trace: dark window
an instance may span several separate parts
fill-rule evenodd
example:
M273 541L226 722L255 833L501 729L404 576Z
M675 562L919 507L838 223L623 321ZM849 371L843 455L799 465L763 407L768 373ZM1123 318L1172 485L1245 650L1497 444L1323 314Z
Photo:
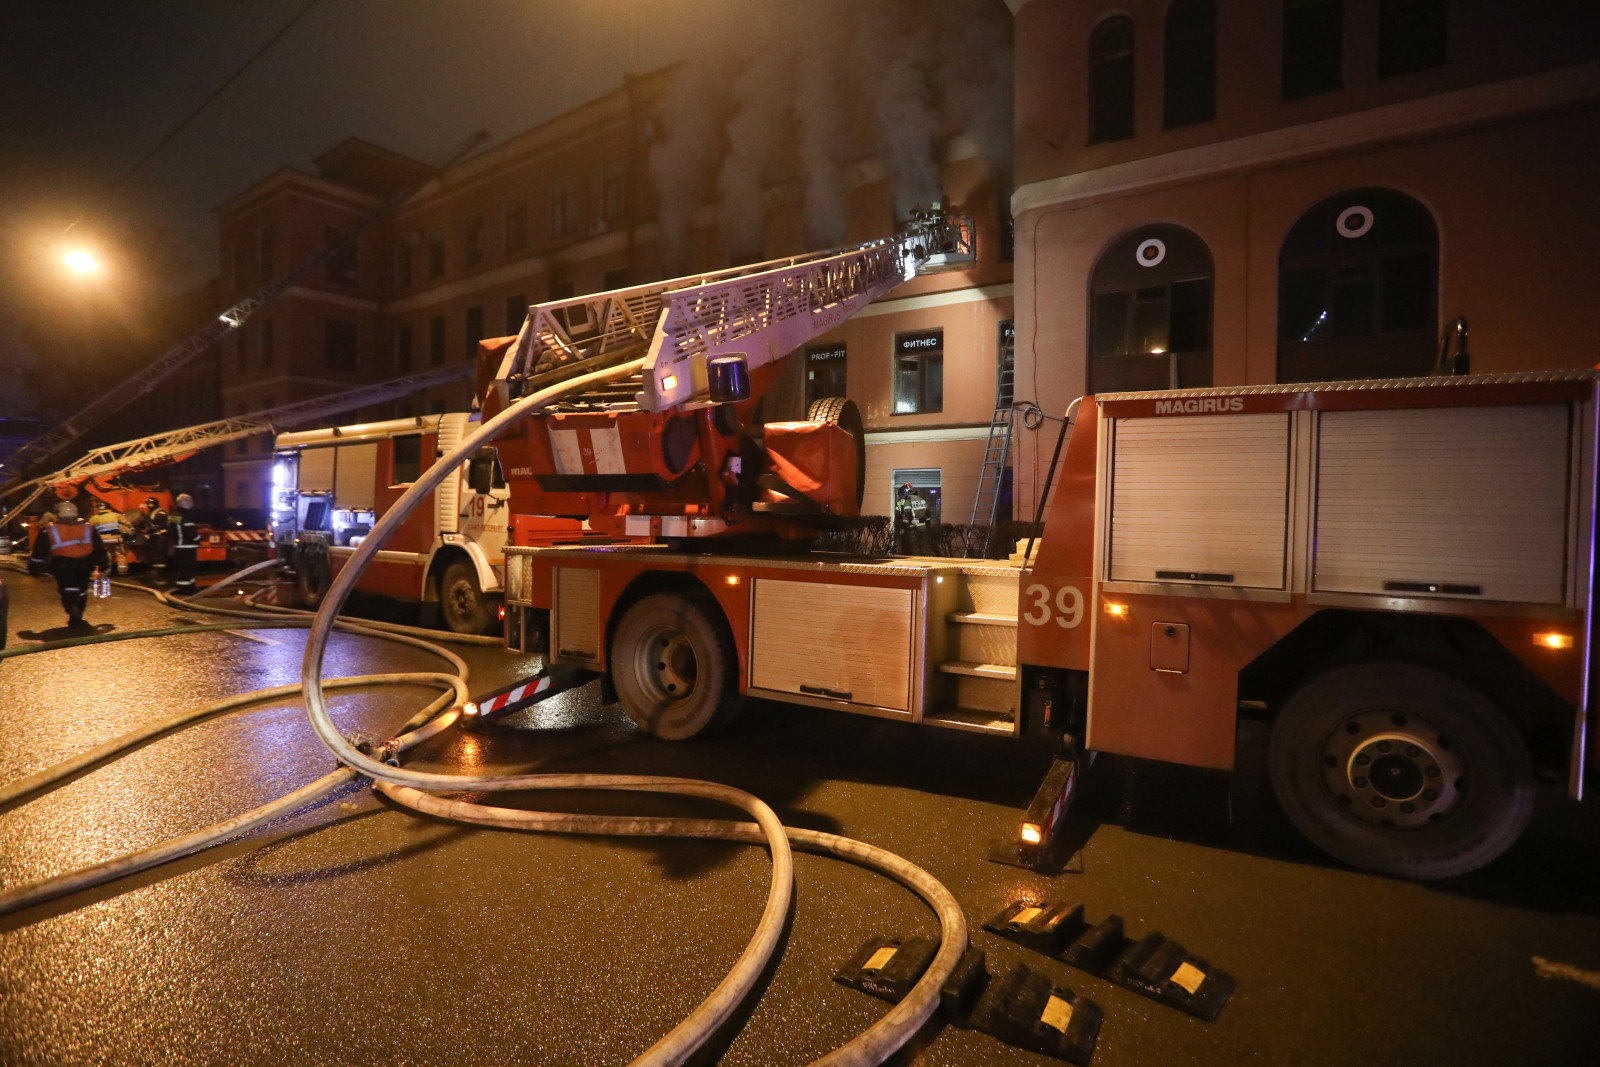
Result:
M1134 135L1134 24L1127 16L1116 16L1102 21L1091 34L1089 49L1089 143L1114 142Z
M325 320L325 365L328 369L347 372L353 372L358 369L357 350L357 326L353 321L330 319Z
M925 469L899 469L891 471L892 498L895 526L900 528L936 525L941 521L942 471L938 468Z
M628 284L628 273L626 268L616 268L603 273L601 291L607 291L625 288Z
M627 176L627 165L625 161L619 160L605 164L602 173L602 217L609 222L622 218L626 210Z
M551 197L550 232L552 237L561 237L574 232L577 226L578 206L577 185L573 182L562 182L551 187Z
M1009 407L1014 398L1014 364L1015 342L1014 320L1009 319L1000 321L998 326L997 347L996 376L997 405Z
M1443 65L1447 58L1448 0L1380 0L1378 35L1378 74L1380 78L1392 77Z
M999 262L1006 263L1013 262L1015 246L1015 221L1010 208L1011 197L1010 190L1002 185L998 209L998 239L999 248L997 257Z
M1284 0L1282 54L1282 97L1286 100L1297 99L1339 89L1342 84L1342 0Z
M1090 340L1088 386L1091 393L1211 386L1212 382L1211 304L1212 300L1212 260L1206 244L1190 230L1171 224L1152 224L1126 233L1109 246L1095 266L1090 292Z
M445 242L442 234L436 232L429 234L427 242L428 271L430 279L442 276L445 271L446 251Z
M846 345L842 342L806 346L805 351L806 378L805 387L805 402L808 410L813 402L821 398L847 396L847 362Z
M236 373L245 374L248 369L248 335L244 326L235 327L235 361Z
M445 344L446 324L444 315L438 315L430 318L429 323L429 359L430 365L439 365L445 363Z
M549 300L554 301L570 299L575 296L575 283L570 280L552 280L549 284Z
M1168 10L1165 21L1163 101L1163 128L1173 128L1210 120L1215 117L1216 36L1216 10L1214 0L1176 0Z
M269 226L262 228L259 234L258 243L259 275L263 283L268 282L274 277L275 269L274 230Z
M483 255L482 239L484 223L481 216L472 216L465 222L463 234L463 261L465 266L471 266L481 262Z
M422 454L420 433L393 437L393 466L390 485L405 485L413 483L419 478L422 472Z
M894 415L942 412L943 328L894 334Z
M410 245L402 243L396 246L394 250L394 285L397 290L404 289L410 286L412 282L412 251Z
M507 335L519 333L528 313L528 302L526 294L518 293L506 298L505 305L505 331Z
M249 262L249 250L243 242L233 245L232 254L233 288L236 293L243 293L248 284L247 277Z
M396 363L396 368L398 372L403 374L410 373L414 366L413 335L412 326L406 325L397 328L395 345Z
M527 205L523 200L508 204L505 210L505 248L508 253L522 249L527 244Z
M272 366L275 361L275 347L274 324L273 320L269 318L263 320L260 325L260 361L262 367Z
M484 336L484 310L482 306L473 306L466 309L464 320L464 358L472 359L476 357L478 346Z
M1304 214L1286 236L1279 258L1278 379L1284 382L1422 376L1431 373L1434 360L1438 258L1437 232L1430 212L1410 197L1385 189L1356 189L1327 199Z
M237 502L235 506L242 507L246 507L250 506L250 483L245 481L238 481L236 484L236 492Z
M260 436L260 452L269 453L273 452L274 441L273 434L269 432ZM269 395L261 404L261 411L269 411L275 407L275 399Z
M327 275L329 280L345 284L355 284L358 279L358 240L352 238L339 249L328 262ZM337 227L325 227L325 245L332 245L338 240L342 232Z

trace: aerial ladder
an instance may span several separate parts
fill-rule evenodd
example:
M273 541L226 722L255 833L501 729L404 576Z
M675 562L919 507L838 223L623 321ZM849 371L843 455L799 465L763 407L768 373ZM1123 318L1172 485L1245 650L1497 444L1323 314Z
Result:
M513 514L583 516L598 530L629 537L814 536L816 524L860 513L865 465L863 424L852 402L835 398L819 401L805 422L772 422L760 399L779 378L784 357L915 275L966 269L975 262L973 221L936 210L915 215L902 233L861 245L534 305L515 341L487 342L480 350L478 393L486 419L528 394L595 371L638 362L634 374L568 395L499 438L496 444L512 490Z
M423 185L490 138L486 131L478 131L461 143L422 178L395 191L320 248L295 264L290 270L218 314L216 318L169 349L132 378L121 383L21 448L0 465L0 501L21 491L28 477L116 412L150 392L213 345L242 327L251 317L289 289L310 277L349 247L365 231L416 192Z
M0 521L0 531L5 529L41 496L62 486L80 486L93 480L179 462L204 449L265 433L269 434L365 406L385 402L469 377L473 366L467 363L433 369L380 383L263 410L257 413L190 426L97 448L59 470L16 484L16 503L8 507Z

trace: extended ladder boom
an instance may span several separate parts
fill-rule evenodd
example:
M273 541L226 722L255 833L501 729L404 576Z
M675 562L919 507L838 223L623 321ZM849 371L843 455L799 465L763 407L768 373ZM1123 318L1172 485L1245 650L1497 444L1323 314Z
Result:
M63 483L77 483L106 474L133 471L180 460L204 448L308 422L467 378L473 370L471 364L456 364L377 384L280 406L253 414L186 427L111 445L93 451L61 470L17 485L17 492L26 494L0 518L1 530L51 487Z

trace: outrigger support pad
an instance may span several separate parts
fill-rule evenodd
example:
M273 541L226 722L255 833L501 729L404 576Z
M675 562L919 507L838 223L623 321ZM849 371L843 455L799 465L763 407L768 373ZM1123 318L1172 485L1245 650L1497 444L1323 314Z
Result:
M956 1026L988 1034L1011 1046L1037 1051L1081 1066L1090 1062L1103 1018L1099 1005L1055 983L1047 976L1018 963L1005 977L990 977L982 950L969 946L941 989L941 1006L946 1019ZM904 998L929 966L940 945L936 937L893 938L879 936L868 939L833 977L837 982L894 1003Z
M984 929L1142 995L1209 1022L1214 1021L1236 986L1233 978L1204 959L1191 954L1182 946L1153 931L1137 942L1125 936L1122 917L1114 914L1095 925L1086 920L1082 905L1070 906L1062 902L1017 900L984 923Z
M988 859L995 862L1036 871L1053 873L1059 871L1075 850L1067 841L1064 832L1067 814L1078 784L1082 762L1075 758L1056 757L1019 824L1015 838L992 841Z
M463 725L469 728L512 713L561 692L583 685L597 676L596 672L574 667L546 665L533 677L476 698L473 702L477 707L477 713L464 716Z

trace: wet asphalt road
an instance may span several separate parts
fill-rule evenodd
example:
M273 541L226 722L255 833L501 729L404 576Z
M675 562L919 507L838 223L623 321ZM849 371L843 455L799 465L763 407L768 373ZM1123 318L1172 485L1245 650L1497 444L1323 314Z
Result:
M1288 836L1274 815L1212 774L1102 760L1090 777L1076 819L1088 843L1067 872L1050 878L984 861L988 839L1010 832L1049 760L1027 745L775 705L753 705L727 733L678 745L644 738L589 686L527 711L487 733L446 732L407 761L420 769L580 770L710 777L757 793L791 824L846 833L897 852L932 872L956 894L994 971L1023 961L1101 1003L1106 1015L1094 1064L1593 1064L1600 1061L1600 838L1596 812L1553 800L1515 850L1489 869L1444 885L1418 886L1335 868ZM566 838L469 829L417 817L355 787L243 840L118 883L0 919L0 1065L610 1064L627 1062L691 1011L739 955L763 903L769 866L764 850L720 843ZM8 888L176 835L263 803L332 768L295 702L212 718L0 814L0 888ZM109 644L0 660L0 781L9 781L172 711L299 678L302 633L261 630ZM797 898L783 956L756 1007L699 1062L802 1064L843 1043L883 1013L882 1003L830 982L830 974L867 936L936 934L934 916L908 892L862 869L797 852ZM1239 988L1215 1024L1192 1019L981 931L981 921L1023 892L1084 902L1092 919L1117 911L1135 936L1157 928L1235 976ZM896 1062L936 1065L1055 1063L976 1033L935 1027ZM431 695L400 689L334 697L335 716L346 729L384 735ZM328 674L436 669L431 656L366 638L335 637ZM11 647L63 622L50 585L0 569L12 592ZM123 590L90 606L90 621L129 630L193 618ZM538 804L568 810L673 813L694 809L661 799L542 795ZM504 683L533 663L493 649L465 649L475 692Z

